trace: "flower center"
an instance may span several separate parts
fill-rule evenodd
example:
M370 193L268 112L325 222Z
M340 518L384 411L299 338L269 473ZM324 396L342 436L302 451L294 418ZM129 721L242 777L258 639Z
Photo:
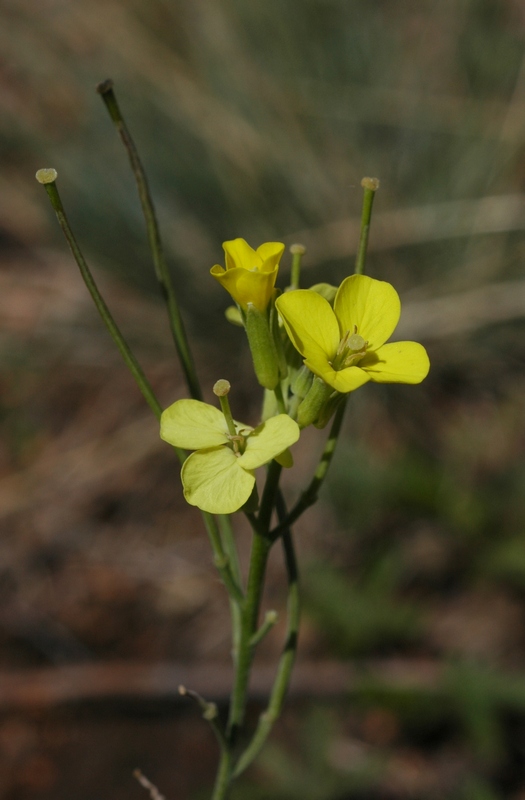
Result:
M368 343L357 331L357 326L354 325L354 332L347 331L340 342L335 357L331 363L334 369L338 371L357 364L362 358L366 354Z
M230 440L233 451L238 458L245 452L246 447L247 435L243 435L239 430L236 435L232 435L228 434L227 437Z

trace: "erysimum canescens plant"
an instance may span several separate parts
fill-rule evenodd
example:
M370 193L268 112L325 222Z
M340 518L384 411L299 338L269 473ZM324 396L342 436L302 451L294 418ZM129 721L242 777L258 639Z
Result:
M342 397L368 381L418 383L428 374L429 362L423 346L413 342L386 343L398 323L400 308L399 297L391 285L363 276L373 194L378 189L378 179L364 178L362 229L354 276L343 281L334 298L331 286L321 284L308 291L293 290L276 299L275 283L284 244L269 241L254 250L241 238L224 243L226 267L215 265L210 272L237 302L238 320L245 329L258 382L265 388L264 422L255 428L234 421L228 401L229 382L220 378L212 388L222 410L201 401L202 392L177 304L174 287L163 254L155 214L143 169L113 91L109 79L97 87L128 151L143 208L156 271L167 305L172 332L192 399L179 400L164 411L140 365L112 317L71 230L57 189L55 169L38 170L37 179L44 185L88 289L114 341L156 418L161 420L161 437L177 449L186 501L200 508L213 552L215 564L229 595L232 617L234 678L227 720L222 719L215 704L181 687L181 693L194 697L218 738L220 757L212 800L228 800L232 782L246 769L260 751L280 713L292 671L297 644L300 611L298 573L291 527L316 500L329 466L341 428L345 404ZM270 610L259 620L268 555L276 540L282 539L288 586L286 636L267 705L249 739L244 735L250 673L256 649L275 623L277 612ZM308 485L289 509L279 485L282 466L292 466L288 448L299 439L300 429L312 424L322 427L335 415L321 458ZM228 515L242 508L253 531L250 564L245 581L240 567L234 530ZM283 344L284 332L277 323L276 303L288 334L307 366L298 368L297 354ZM299 287L301 246L295 245L291 286ZM258 504L255 469L268 464L263 492ZM186 449L195 451L186 458Z
M236 239L222 243L225 254L225 268L219 265L213 266L210 272L229 293L238 305L245 311L250 302L259 311L265 311L270 301L274 289L280 261L286 245L276 242L264 243L255 250L242 238Z
M342 282L335 297L333 309L327 300L315 291L301 290L286 293L277 299L276 304L292 343L301 354L307 367L327 384L340 393L349 393L369 381L383 383L392 382L417 384L425 378L429 370L429 361L425 348L418 343L407 341L385 344L395 329L400 318L400 301L396 290L388 283L360 275L352 275Z
M163 412L161 419L161 438L177 447L196 451L185 460L181 472L181 477L184 488L184 496L188 503L210 513L229 514L239 510L249 499L255 483L254 470L280 456L287 448L298 440L300 433L298 425L285 413L271 418L254 429L241 423L235 422L235 434L230 433L224 414L215 407L196 400L184 399L174 403ZM286 466L291 466L291 460L285 456L280 461Z

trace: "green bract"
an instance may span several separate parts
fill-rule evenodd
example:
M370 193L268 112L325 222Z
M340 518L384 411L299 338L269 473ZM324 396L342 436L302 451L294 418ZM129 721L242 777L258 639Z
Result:
M181 472L185 498L188 503L210 513L227 514L237 511L244 505L251 495L255 482L254 470L275 458L286 466L291 466L287 448L298 440L300 433L297 423L285 414L276 415L254 429L235 421L236 437L230 434L223 414L215 407L197 400L185 399L176 402L163 412L161 419L161 438L174 446L185 449L196 450L184 463Z

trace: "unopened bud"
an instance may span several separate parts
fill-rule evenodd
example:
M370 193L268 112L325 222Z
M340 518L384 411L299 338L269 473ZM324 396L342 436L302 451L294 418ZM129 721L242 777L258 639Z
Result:
M245 315L245 328L247 335L254 366L255 373L259 384L268 389L274 389L280 380L277 352L270 328L267 314L258 310L253 304L249 302Z
M308 393L299 406L297 416L297 421L300 427L304 428L316 422L319 417L333 390L332 387L328 386L322 379L316 376Z
M305 398L311 388L314 375L304 364L298 371L292 380L291 387L293 394L301 398Z

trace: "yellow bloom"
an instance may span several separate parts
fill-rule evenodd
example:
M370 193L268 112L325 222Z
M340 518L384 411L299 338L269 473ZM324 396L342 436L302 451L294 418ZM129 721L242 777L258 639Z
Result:
M197 451L191 454L184 463L181 472L184 494L188 503L210 513L227 514L237 511L247 502L255 484L254 470L276 458L285 466L291 465L285 450L299 439L300 432L297 423L285 414L274 416L254 429L235 421L236 436L230 435L224 414L213 406L196 400L184 399L176 402L163 412L161 419L161 438L174 446Z
M284 251L285 245L277 242L269 242L261 245L255 250L249 246L245 240L240 238L222 243L225 254L225 268L219 265L212 266L211 275L217 279L242 309L246 310L249 303L253 304L258 311L264 312L269 304L274 288L281 256Z
M369 381L384 383L390 382L416 384L425 378L429 370L429 360L425 349L416 342L400 342L385 344L397 325L400 315L400 302L398 294L390 284L361 275L353 275L343 281L336 294L333 309L324 297L310 290L291 291L279 297L276 304L292 343L301 354L307 367L327 384L340 393L350 392Z

